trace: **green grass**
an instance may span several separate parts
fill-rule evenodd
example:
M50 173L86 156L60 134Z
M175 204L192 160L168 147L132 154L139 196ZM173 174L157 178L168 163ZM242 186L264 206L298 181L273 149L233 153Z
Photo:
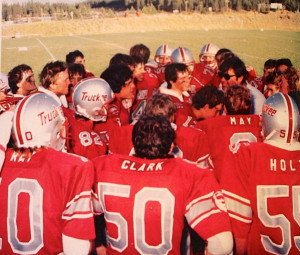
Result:
M128 53L131 46L138 43L142 43L148 46L151 51L152 58L157 47L164 43L167 43L175 48L181 46L189 48L193 53L196 61L198 61L198 57L201 47L208 42L216 43L220 48L228 48L235 52L247 64L254 67L257 73L261 76L264 62L268 59L290 58L294 65L299 68L300 66L300 32L280 31L236 30L216 30L202 31L169 31L137 33L86 35L74 36L39 37L25 38L10 38L2 39L2 72L6 73L15 66L19 64L26 64L32 67L36 77L46 63L55 59L64 61L67 53L76 49L78 49L84 53L86 60L88 69L98 76L107 66L111 57L117 53ZM28 51L20 51L21 47L26 47Z

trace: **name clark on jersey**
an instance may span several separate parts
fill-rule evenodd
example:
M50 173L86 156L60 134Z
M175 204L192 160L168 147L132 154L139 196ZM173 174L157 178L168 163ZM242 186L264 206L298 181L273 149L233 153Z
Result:
M277 159L270 158L270 170L273 171L281 171L283 172L288 171L295 171L300 170L300 160L295 160Z
M135 171L162 171L162 164L165 162L149 163L145 163L133 162L129 160L125 160L122 162L121 169Z

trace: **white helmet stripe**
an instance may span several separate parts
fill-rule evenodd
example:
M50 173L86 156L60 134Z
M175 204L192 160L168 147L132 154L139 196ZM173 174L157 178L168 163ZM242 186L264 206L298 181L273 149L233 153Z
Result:
M20 125L21 119L21 114L22 114L25 103L27 102L30 97L26 97L21 101L19 106L18 107L16 112L15 113L16 117L15 120L15 124L14 122L16 129L16 137L18 145L22 145L24 144L23 135L22 137L21 123ZM39 92L36 93L39 94ZM33 94L32 98L34 96Z
M184 64L186 61L184 51L182 47L179 47L180 54L182 58Z
M294 112L293 105L291 101L290 97L289 97L285 94L282 93L283 96L287 107L288 113L288 119L287 132L286 141L287 143L291 143L294 132L294 128L295 124L294 122L296 118L296 116L293 116Z

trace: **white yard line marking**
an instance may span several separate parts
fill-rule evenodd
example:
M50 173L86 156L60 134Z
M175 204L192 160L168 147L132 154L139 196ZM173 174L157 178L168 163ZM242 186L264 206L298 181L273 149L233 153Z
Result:
M37 38L37 41L43 46L50 56L51 57L54 62L56 59L47 47L44 43L40 41L41 40Z
M128 51L128 48L120 46L120 45L114 43L110 43L105 41L95 39L83 37L75 35L71 35L74 37L75 37L86 40L91 41L97 42L104 43L108 45L114 46L114 47Z

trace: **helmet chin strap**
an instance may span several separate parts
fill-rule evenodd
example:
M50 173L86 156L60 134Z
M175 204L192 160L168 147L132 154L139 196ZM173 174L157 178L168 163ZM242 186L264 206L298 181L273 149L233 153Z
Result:
M265 136L265 140L270 140L272 137L276 132L276 130L273 130L266 138Z

